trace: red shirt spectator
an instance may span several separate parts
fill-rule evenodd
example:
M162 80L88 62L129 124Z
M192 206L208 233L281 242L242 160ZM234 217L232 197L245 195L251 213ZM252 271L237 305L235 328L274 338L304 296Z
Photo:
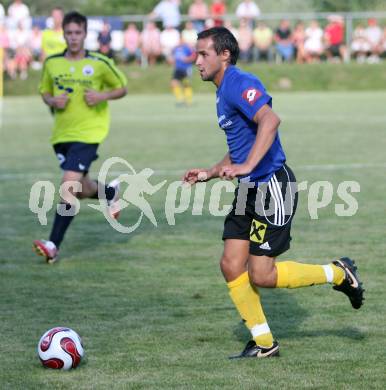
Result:
M224 22L223 17L225 15L227 8L226 10L225 0L214 0L211 6L211 15L213 19L214 25L215 26L222 26Z
M343 43L344 39L344 26L343 22L340 17L336 16L337 17L330 17L330 23L326 26L325 30L325 34L328 45L332 46L336 45L340 45Z

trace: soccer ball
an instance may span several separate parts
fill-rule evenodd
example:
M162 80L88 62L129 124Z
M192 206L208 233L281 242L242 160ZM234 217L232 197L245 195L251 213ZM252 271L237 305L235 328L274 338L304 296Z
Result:
M81 360L84 354L84 351L81 339L77 333L70 328L62 327L55 327L44 333L38 344L38 354L43 366L55 369L59 369L68 370L77 367Z

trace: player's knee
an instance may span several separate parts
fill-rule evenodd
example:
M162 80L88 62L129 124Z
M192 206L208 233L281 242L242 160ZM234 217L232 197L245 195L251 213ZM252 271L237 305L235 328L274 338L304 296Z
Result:
M275 272L275 268L273 267L250 267L248 270L250 280L255 286L260 287L270 288L271 287L275 287L276 277Z

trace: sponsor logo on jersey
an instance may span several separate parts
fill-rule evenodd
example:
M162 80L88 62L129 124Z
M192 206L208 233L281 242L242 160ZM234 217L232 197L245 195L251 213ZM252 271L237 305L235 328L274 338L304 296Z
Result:
M262 94L258 89L254 88L251 87L251 88L246 89L242 94L243 99L247 101L250 105L252 105L256 102L258 98L262 96Z
M94 69L91 65L88 65L84 66L82 70L83 74L83 75L88 76L92 76L94 73Z

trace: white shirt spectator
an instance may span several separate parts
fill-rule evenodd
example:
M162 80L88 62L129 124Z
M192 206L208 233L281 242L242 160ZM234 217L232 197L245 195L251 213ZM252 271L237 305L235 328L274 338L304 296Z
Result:
M374 24L375 25L369 25L366 29L366 35L367 39L370 43L373 48L377 47L380 43L382 38L382 31L380 27L378 25Z
M323 36L324 34L322 29L316 24L311 24L311 26L306 28L305 33L305 38L304 49L308 52L314 54L321 53L323 49Z
M171 55L172 51L180 42L180 34L178 30L172 27L167 28L161 32L160 39L162 54L168 59Z
M236 10L236 16L239 18L252 19L256 18L260 16L261 12L259 8L256 3L255 3L251 0L246 0L241 2L238 6Z
M164 28L168 27L172 27L177 28L179 27L181 21L181 17L179 9L179 0L162 0L154 9L151 15L159 17L162 21L163 26Z
M20 24L18 23L22 23L25 28L30 28L31 24L30 14L28 6L25 4L20 0L14 0L14 2L9 6L8 11L8 19L9 27L15 29Z

